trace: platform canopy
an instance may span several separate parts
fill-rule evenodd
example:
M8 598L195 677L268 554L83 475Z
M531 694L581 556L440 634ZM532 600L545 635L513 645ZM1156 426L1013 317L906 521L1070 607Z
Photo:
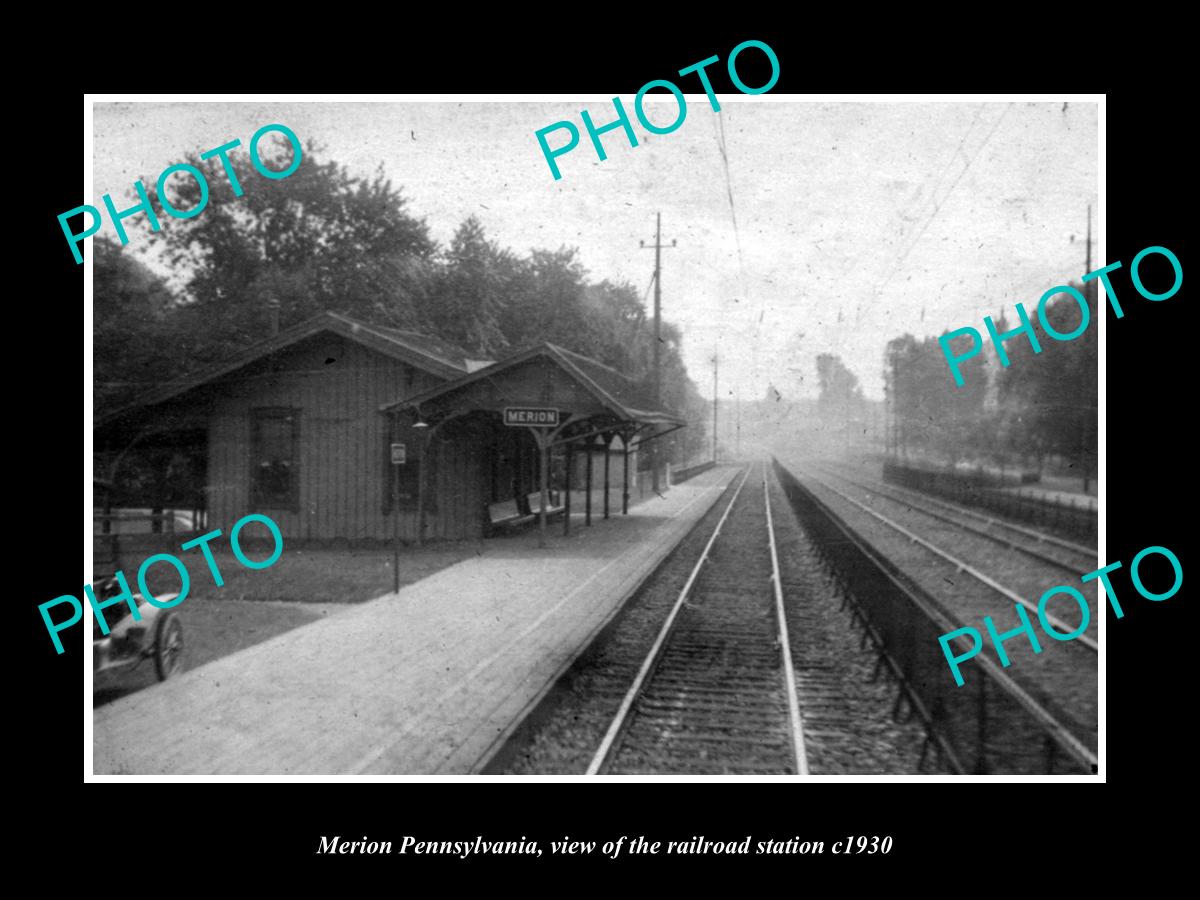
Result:
M572 449L577 444L603 447L605 463L605 514L607 518L609 445L619 436L624 453L622 511L629 512L628 456L636 437L638 445L685 426L685 419L654 407L639 385L613 368L553 344L544 343L400 401L380 407L396 427L405 416L424 434L421 444L426 445L447 423L477 424L494 434L511 426L530 433L538 449L540 477L540 545L544 546L549 499L550 457L553 447L564 445L569 472ZM422 533L427 491L425 465L418 472L418 534ZM591 462L593 454L587 453L587 525L591 522ZM570 489L565 491L564 533L570 530Z
M422 393L385 406L381 410L392 415L411 414L417 423L435 430L447 422L465 416L482 414L493 416L498 423L532 425L546 420L530 415L522 418L515 414L506 422L505 410L557 410L556 423L546 426L554 444L586 440L600 434L620 434L626 439L640 432L646 440L649 433L670 431L685 426L685 420L672 413L656 408L639 385L613 368L553 344L544 343L476 371L461 376Z

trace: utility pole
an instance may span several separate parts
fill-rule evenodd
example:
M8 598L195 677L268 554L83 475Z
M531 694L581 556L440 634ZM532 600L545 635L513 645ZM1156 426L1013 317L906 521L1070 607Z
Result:
M1080 417L1080 465L1083 483L1083 492L1087 494L1089 482L1089 463L1087 451L1087 437L1086 424L1087 418L1086 414ZM1092 263L1091 246L1092 242L1091 225L1091 204L1087 208L1087 227L1085 272L1090 273L1092 269ZM1098 287L1094 279L1092 285L1092 304L1098 311Z
M1091 245L1092 241L1091 232L1091 205L1089 204L1087 208L1087 227L1086 250L1086 260L1085 271L1090 273L1092 271L1091 252Z
M661 239L661 213L656 213L656 238L653 247L655 251L654 290L653 378L653 398L656 411L661 409L661 285L661 251L663 247ZM659 492L658 442L650 441L650 449L652 472L652 487L655 492ZM640 240L639 246L645 248L645 242ZM673 239L670 246L675 247L677 242Z
M907 424L902 421L899 405L900 394L899 385L898 360L893 356L891 367L892 375L891 379L892 443L893 455L898 463L902 453L907 460Z
M1086 252L1085 263L1085 272L1091 273L1092 269L1092 258L1091 205L1089 204L1087 208ZM1094 303L1098 301L1098 280L1093 279L1085 288L1085 295L1090 293Z
M883 426L884 452L885 459L889 458L891 454L891 388L888 369L885 358L884 381Z
M740 461L741 455L741 409L740 388L739 386L736 397L736 456Z
M713 461L716 465L718 452L718 433L717 429L718 423L718 353L715 347L714 352L714 375L713 386L714 390L713 409Z

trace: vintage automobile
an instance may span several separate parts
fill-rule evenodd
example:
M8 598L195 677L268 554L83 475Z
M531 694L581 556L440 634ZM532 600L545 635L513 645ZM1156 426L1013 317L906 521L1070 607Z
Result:
M132 597L142 618L136 620L127 606L111 606L104 611L114 615L121 609L125 614L117 621L106 617L110 630L108 635L102 635L98 620L93 621L93 673L126 667L135 667L147 659L153 659L158 680L165 680L182 670L183 632L179 615L171 609L164 609L147 602L141 594L135 593ZM102 600L118 595L121 584L114 578L110 578L94 587L97 598ZM155 598L161 601L173 600L178 594L165 593Z

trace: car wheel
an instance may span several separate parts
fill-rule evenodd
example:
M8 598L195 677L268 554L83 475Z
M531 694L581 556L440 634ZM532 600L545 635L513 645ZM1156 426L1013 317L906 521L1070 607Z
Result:
M168 612L158 617L154 647L154 659L156 672L159 679L164 681L182 669L182 654L184 648L182 626L178 615L172 612Z

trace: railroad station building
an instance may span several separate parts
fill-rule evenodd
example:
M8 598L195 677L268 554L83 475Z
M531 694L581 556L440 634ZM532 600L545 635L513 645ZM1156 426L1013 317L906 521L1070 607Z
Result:
M95 474L127 505L203 508L208 528L226 528L249 512L270 515L290 543L332 546L484 537L510 524L528 521L540 510L542 465L548 481L547 510L555 514L571 504L565 473L574 472L575 488L604 486L592 510L593 491L586 491L587 515L621 512L637 469L638 445L683 426L684 420L649 403L639 386L609 366L554 345L544 343L498 361L470 359L462 350L434 337L369 324L327 312L280 332L209 368L164 386L94 422ZM124 484L122 462L134 453L158 460L155 484ZM506 425L505 410L543 411L512 414Z

